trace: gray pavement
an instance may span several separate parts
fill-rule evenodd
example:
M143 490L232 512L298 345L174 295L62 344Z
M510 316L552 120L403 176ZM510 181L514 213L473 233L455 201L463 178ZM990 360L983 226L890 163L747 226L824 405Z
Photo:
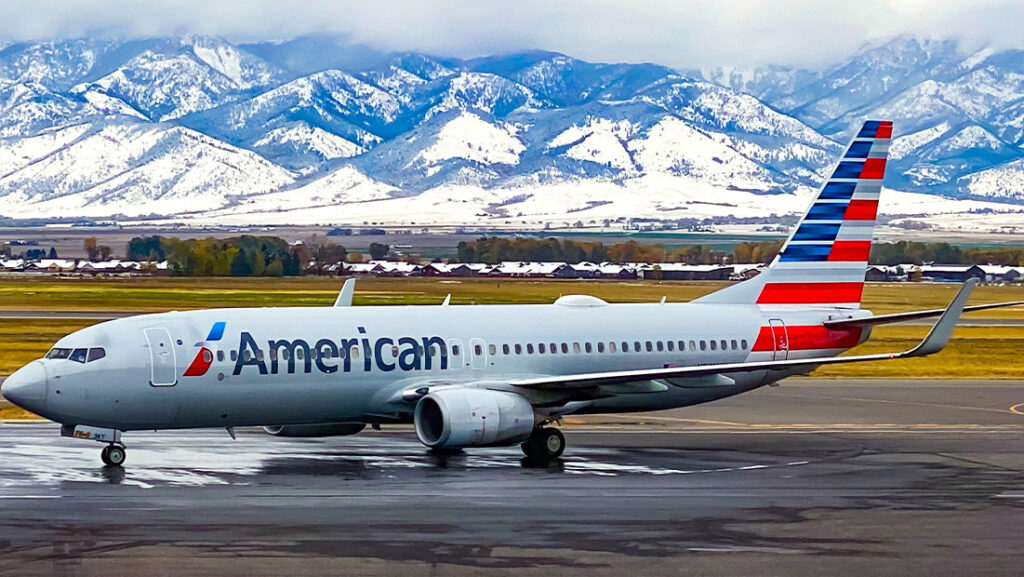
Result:
M531 464L514 448L470 450L454 456L431 455L405 426L346 438L280 439L247 429L233 442L224 431L170 431L128 434L128 460L123 470L100 467L97 444L59 438L54 424L0 425L0 575L572 575L1022 575L1020 547L1024 540L1024 413L1024 383L1017 381L792 381L700 407L648 414L572 419L565 424L570 448L562 460Z

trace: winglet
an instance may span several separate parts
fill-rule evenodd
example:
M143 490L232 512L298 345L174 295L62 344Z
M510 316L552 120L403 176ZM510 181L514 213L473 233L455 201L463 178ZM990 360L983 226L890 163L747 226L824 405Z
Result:
M956 325L973 290L979 282L977 278L971 278L965 282L954 299L937 321L923 341L916 347L903 356L908 357L915 357L926 356L940 351L946 346Z
M352 305L353 296L354 292L355 278L350 278L345 281L341 290L334 304L335 307L353 306Z
M442 306L449 306L451 299L451 294L449 293L445 298L441 305Z

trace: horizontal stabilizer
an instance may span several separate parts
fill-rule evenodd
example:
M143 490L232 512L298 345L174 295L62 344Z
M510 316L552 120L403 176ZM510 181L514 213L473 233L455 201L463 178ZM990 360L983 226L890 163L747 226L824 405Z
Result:
M836 330L846 330L857 327L868 327L923 319L935 317L944 313L947 309L933 309L931 310L873 316L864 318L828 321L823 324L829 329ZM1024 301L1009 302L968 306L963 308L963 312L969 312L1024 305Z

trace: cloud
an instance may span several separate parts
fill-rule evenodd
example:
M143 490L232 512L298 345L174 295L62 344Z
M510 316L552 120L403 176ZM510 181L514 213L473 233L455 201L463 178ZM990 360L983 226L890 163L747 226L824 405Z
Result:
M260 0L183 0L172 2L125 0L5 0L0 7L0 37L13 41L89 36L145 37L194 33L221 36L236 41L281 40L313 33L344 34L358 42L385 49L426 51L438 54L467 57L531 49L553 50L596 61L654 62L680 68L771 63L813 65L835 61L868 42L903 34L960 39L965 47L1024 48L1018 24L1024 21L1024 4L1016 0L867 0L838 2L827 0L698 0L690 1L534 0L506 1L486 0L399 0L393 1L305 0L300 2Z

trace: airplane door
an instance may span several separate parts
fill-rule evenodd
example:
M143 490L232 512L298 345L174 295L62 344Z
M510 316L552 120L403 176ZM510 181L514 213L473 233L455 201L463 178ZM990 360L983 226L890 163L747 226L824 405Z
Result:
M452 369L461 369L463 366L463 358L462 341L458 339L448 339L449 361L449 367Z
M471 365L473 369L482 369L486 367L487 357L486 347L484 341L479 338L474 338L470 340L469 354L471 361Z
M779 319L771 319L769 323L772 332L774 352L773 356L773 360L785 360L788 358L789 346L788 332L783 321Z
M155 386L174 386L176 382L176 361L173 343L169 331L165 328L146 328L144 332L150 350L151 370L150 385Z

